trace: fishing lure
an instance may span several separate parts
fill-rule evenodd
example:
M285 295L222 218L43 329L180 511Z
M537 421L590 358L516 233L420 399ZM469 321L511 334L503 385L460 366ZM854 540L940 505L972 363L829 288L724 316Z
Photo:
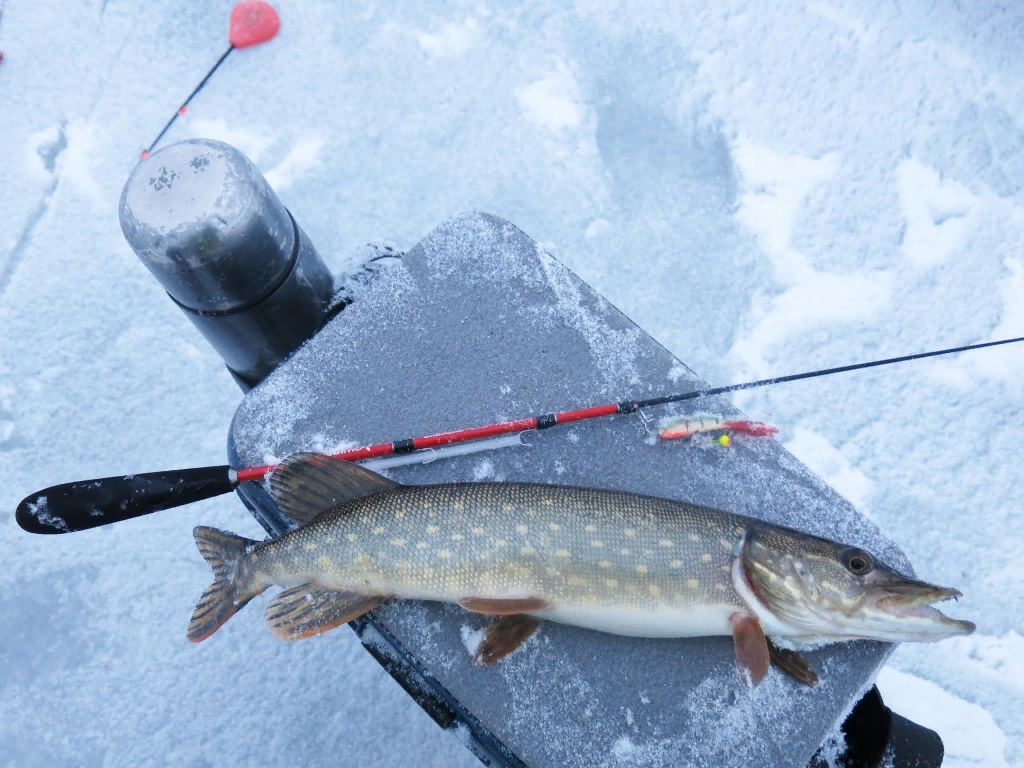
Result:
M658 433L661 439L673 439L690 437L699 433L724 432L715 441L724 446L729 446L731 442L730 434L740 434L755 437L771 437L778 433L778 429L771 425L757 421L721 419L711 416L701 416L696 418L677 420L665 424Z

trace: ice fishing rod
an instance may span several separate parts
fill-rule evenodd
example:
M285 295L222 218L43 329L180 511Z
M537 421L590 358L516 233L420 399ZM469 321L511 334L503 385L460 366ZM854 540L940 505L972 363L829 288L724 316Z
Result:
M191 102L207 83L232 52L268 41L276 35L280 26L280 19L275 9L263 0L243 0L233 7L229 19L229 46L179 107L147 149L143 150L140 155L140 160L146 160L159 142L180 116L185 115Z
M260 480L273 471L275 465L236 469L225 465L103 478L57 485L29 495L17 506L16 519L22 528L30 533L53 534L84 530L225 494L243 482ZM543 430L558 425L618 414L628 414L650 407L840 373L1021 342L1024 337L1007 339L853 364L640 400L632 400L535 416L501 423L372 445L334 454L335 459L358 461L402 454L531 430Z

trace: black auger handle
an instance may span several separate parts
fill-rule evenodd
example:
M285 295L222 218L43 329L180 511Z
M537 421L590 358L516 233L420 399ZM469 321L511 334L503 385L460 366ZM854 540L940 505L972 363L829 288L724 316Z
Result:
M25 531L38 534L57 534L85 530L209 498L232 491L237 484L229 466L223 465L111 477L56 485L29 495L17 507L16 520Z

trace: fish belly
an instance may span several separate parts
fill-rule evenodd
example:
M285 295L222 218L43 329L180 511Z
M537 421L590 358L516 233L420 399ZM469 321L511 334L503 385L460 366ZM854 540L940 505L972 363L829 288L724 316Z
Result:
M692 637L732 634L729 618L738 611L736 605L721 603L690 607L686 609L667 607L661 609L647 610L632 608L599 609L583 606L563 606L531 614L540 618L618 635L655 638Z

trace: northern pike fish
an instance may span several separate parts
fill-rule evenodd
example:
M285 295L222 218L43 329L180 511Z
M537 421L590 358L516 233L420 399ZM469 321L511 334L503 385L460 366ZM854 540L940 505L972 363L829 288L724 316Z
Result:
M861 549L708 507L619 491L525 483L465 483L422 486L402 485L353 464L317 454L295 454L277 468L271 478L271 490L281 510L302 526L278 538L260 543L204 526L194 529L199 551L213 569L215 580L199 600L186 635L193 643L206 639L246 603L274 584L287 587L269 602L265 618L273 634L287 641L315 635L358 617L391 597L456 602L467 610L498 617L486 631L473 660L481 664L496 662L525 642L544 619L622 635L649 637L732 635L739 669L749 686L761 682L772 663L801 683L814 684L817 676L797 652L772 644L765 635L798 643L872 639L891 641L934 641L975 631L973 622L950 619L930 605L961 593L900 575Z

